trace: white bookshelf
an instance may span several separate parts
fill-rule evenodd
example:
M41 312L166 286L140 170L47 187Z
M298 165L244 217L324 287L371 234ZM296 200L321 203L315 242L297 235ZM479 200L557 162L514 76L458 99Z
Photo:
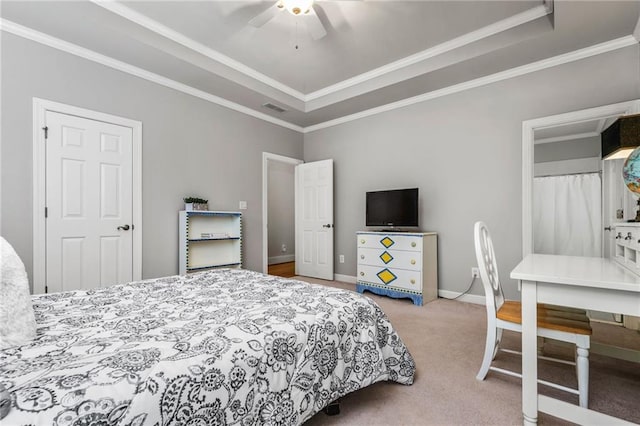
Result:
M183 275L192 272L221 267L242 268L242 214L238 212L216 211L179 211L179 274Z

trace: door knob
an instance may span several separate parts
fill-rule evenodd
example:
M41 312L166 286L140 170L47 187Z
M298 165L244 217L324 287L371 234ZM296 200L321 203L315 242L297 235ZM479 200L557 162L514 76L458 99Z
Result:
M321 226L324 228L330 228L333 226L330 224L326 224Z
M118 226L117 228L118 230L122 230L126 231L130 229L130 226L127 224L126 224L122 226Z

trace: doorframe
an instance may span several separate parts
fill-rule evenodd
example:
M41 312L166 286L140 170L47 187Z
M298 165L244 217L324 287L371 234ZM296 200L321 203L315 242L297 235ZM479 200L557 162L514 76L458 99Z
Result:
M263 259L262 266L264 274L268 273L268 185L269 165L269 161L275 161L293 165L296 166L305 162L302 160L266 152L263 152L262 169L262 217L263 239ZM294 186L297 185L294 177ZM295 188L294 190L294 201L295 199Z
M46 222L44 214L46 203L46 156L44 131L46 112L49 111L114 124L132 129L132 204L133 214L132 219L135 226L135 231L132 236L132 257L133 277L134 281L142 279L142 132L142 122L83 108L34 97L33 102L33 244L33 293L37 294L45 292L46 272Z
M523 257L533 252L533 238L532 205L534 169L534 130L579 122L593 120L609 116L640 113L640 99L634 100L596 107L524 121L522 125L522 247Z

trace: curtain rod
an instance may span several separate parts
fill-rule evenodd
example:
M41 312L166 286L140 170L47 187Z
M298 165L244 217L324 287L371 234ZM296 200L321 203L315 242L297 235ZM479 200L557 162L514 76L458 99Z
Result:
M601 175L603 171L596 171L594 172L581 172L571 173L559 174L539 175L534 175L534 178L541 177L546 177L563 176L580 175L593 174L597 174Z

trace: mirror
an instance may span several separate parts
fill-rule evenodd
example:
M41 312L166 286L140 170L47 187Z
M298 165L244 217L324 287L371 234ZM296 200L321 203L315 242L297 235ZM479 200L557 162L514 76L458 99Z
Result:
M600 133L617 118L614 116L563 124L546 128L534 129L534 145L533 150L534 164L532 212L533 240L533 253L599 257L606 253L603 249L603 213L603 201L607 195L603 193L603 186Z
M578 189L563 189L566 198L570 195L575 195L575 211L583 212L583 217L594 218L595 224L590 224L591 234L591 246L598 247L596 234L600 234L600 253L595 255L608 257L610 252L610 233L602 234L603 230L616 222L635 216L635 199L623 185L621 174L623 160L599 160L600 147L596 142L599 138L600 132L613 122L619 116L640 112L640 100L635 100L530 120L523 122L523 177L522 181L523 199L522 219L523 227L523 256L534 252L534 176L542 177L549 175L570 175L577 176L593 174L597 176L600 170L600 198L596 196L597 190L591 189L589 198L593 206L580 208L579 203L587 198L583 193L577 194ZM541 198L535 205L544 207L542 214L549 216L558 214L562 217L562 211L567 210L566 206L553 207L548 200ZM540 235L538 249L548 242ZM618 210L626 211L622 218L618 218ZM599 222L597 217L598 203L601 211ZM594 185L597 189L597 178L593 177ZM556 252L555 254L580 254ZM565 219L571 221L572 215ZM553 163L545 165L540 163Z
M523 256L532 253L610 257L613 246L612 225L635 217L637 208L636 199L624 184L622 177L623 159L601 161L600 133L620 116L640 112L640 100L621 103L527 121L523 122ZM595 320L618 323L622 321L622 315L591 311L588 315Z

